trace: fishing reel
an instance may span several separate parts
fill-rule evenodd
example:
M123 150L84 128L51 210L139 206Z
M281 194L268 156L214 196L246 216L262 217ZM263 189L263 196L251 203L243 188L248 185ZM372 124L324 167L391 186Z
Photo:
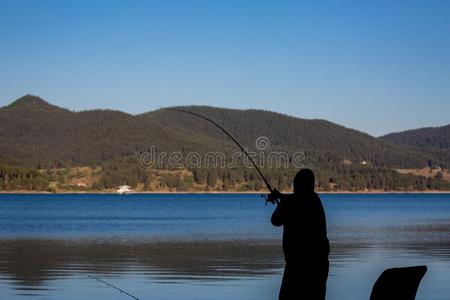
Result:
M277 189L273 189L271 193L267 195L261 195L262 199L263 197L265 201L265 206L269 202L273 204L277 204L278 205L280 200L282 196L282 195Z
M265 201L265 205L267 205L268 202L272 202L270 203L275 204L275 202L272 198L271 200L270 194L268 195L261 195L261 199L262 197Z

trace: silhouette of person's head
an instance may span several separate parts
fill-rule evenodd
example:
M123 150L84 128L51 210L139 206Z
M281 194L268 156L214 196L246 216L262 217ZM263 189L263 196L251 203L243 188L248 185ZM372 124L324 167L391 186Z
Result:
M315 177L313 172L309 169L301 169L296 175L294 179L294 193L298 194L299 193L310 193L314 192L315 181Z

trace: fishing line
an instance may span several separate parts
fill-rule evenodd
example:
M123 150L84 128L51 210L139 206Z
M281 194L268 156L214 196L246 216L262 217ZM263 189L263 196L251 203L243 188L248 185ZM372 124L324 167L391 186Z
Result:
M123 293L136 300L139 300L139 298L113 285L105 281L90 275L86 275L90 278L96 280L105 284Z
M190 111L181 109L173 108L166 108L166 110L168 110L185 113L188 114L198 117L207 121L213 124L228 136L240 149L247 157L251 162L263 180L266 185L266 186L272 194L273 190L271 186L255 162L247 152L232 135L228 132L221 126L214 121L209 118L197 113Z

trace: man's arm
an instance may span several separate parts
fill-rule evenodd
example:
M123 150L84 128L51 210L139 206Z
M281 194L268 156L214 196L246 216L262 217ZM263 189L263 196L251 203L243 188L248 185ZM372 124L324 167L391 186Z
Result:
M277 205L277 206L271 218L271 223L275 226L280 226L284 225L286 206L285 195L281 193L277 190L273 190L275 191L269 196L273 197L278 200L280 201L276 201Z

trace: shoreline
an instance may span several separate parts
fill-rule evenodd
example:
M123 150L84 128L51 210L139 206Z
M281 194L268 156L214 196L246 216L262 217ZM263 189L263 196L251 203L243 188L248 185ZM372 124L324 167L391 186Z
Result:
M375 190L371 191L315 191L319 194L330 195L337 194L450 194L450 190L437 190L421 191L417 190L413 191L384 191ZM137 195L168 194L206 194L239 194L246 195L244 194L255 195L268 194L268 191L177 191L173 192L167 191L148 191L142 192L130 192L125 195ZM61 191L57 192L37 191L23 191L20 190L16 191L0 191L0 195L21 194L25 195L30 194L66 195L69 194L89 194L96 195L94 194L105 195L121 195L114 191ZM290 193L290 191L281 191L284 193Z

